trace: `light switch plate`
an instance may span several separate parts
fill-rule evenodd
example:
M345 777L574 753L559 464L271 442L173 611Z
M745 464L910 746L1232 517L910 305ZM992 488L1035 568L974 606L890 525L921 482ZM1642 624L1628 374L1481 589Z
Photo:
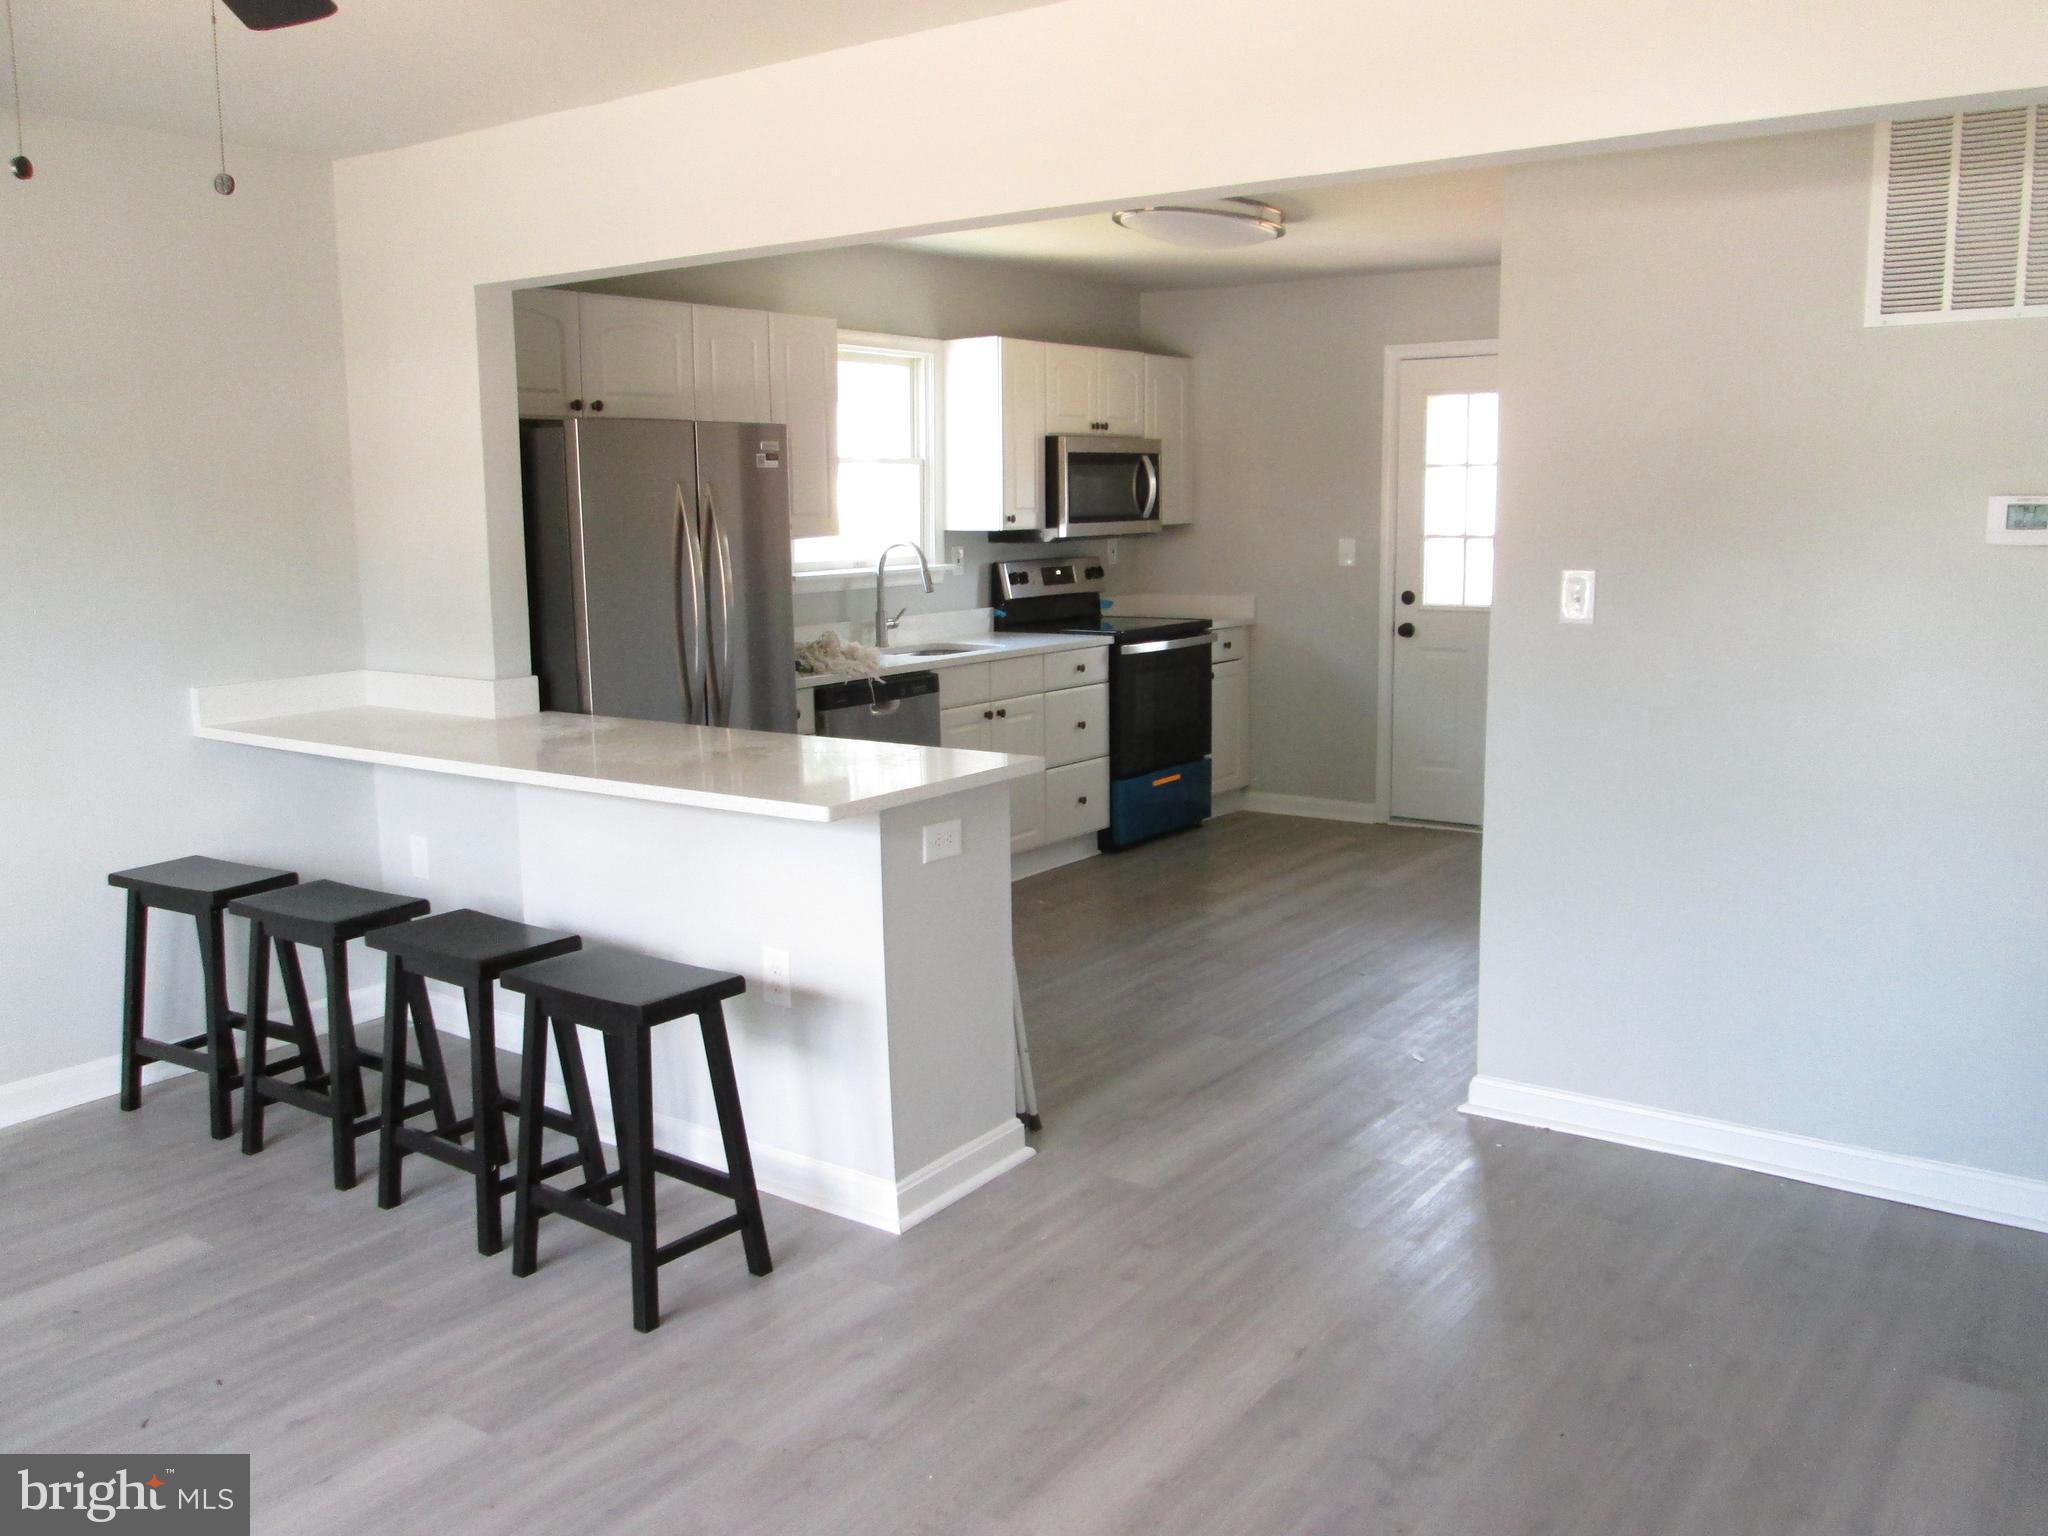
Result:
M1120 551L1119 539L1111 538L1106 543L1105 560L1108 565L1113 566L1118 562Z
M959 856L962 851L962 823L958 818L927 825L922 828L922 862L929 863Z
M1561 579L1559 617L1561 624L1590 625L1594 622L1595 600L1595 572L1588 570L1565 570Z
M1357 542L1355 538L1346 537L1338 539L1338 566L1343 567L1355 567L1357 563Z
M788 1008L791 1003L790 961L788 950L764 944L762 951L763 991L765 1001L772 1005Z

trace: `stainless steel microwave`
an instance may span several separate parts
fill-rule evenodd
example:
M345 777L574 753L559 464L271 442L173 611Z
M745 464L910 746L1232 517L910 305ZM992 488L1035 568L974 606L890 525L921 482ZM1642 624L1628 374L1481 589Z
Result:
M1161 445L1158 440L1090 434L1048 436L1045 525L1035 536L1045 540L1153 532L1161 526Z

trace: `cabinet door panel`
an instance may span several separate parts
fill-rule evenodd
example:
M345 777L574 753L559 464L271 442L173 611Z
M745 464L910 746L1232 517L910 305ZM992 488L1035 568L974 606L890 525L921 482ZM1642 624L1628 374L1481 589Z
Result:
M695 417L692 305L586 293L579 296L580 353L586 409L621 416L687 420Z
M569 414L569 400L581 398L581 360L579 350L579 295L549 288L516 291L512 297L514 318L516 374L520 412L524 415L549 416Z
M1086 433L1094 429L1098 420L1097 349L1048 343L1045 347L1044 430L1046 434Z
M1000 344L1005 507L1004 527L1021 529L1043 526L1046 418L1046 346L1039 342L1003 340Z
M1108 825L1110 780L1108 758L1100 757L1048 770L1044 776L1045 798L1045 841L1057 842L1100 830Z
M692 305L692 353L697 420L762 423L772 419L768 315L764 312Z
M1245 788L1249 781L1249 730L1248 663L1236 660L1212 668L1212 793Z
M1160 521L1166 525L1192 523L1195 518L1195 489L1190 406L1190 364L1185 358L1148 357L1145 361L1146 409L1144 435L1161 442L1161 490Z
M1051 767L1106 754L1109 745L1107 686L1092 685L1080 688L1066 689L1045 695L1044 755Z
M768 420L784 424L790 492L792 538L832 536L838 532L835 497L837 373L837 321L827 318L774 314L769 316L770 400Z
M987 706L978 704L942 710L940 718L942 747L960 750L991 750L992 713Z
M1038 773L1010 781L1011 823L1011 852L1016 853L1039 847L1046 839L1046 774Z
M1145 357L1139 353L1095 348L1095 420L1106 422L1108 431L1114 435L1135 436L1143 435L1145 412Z

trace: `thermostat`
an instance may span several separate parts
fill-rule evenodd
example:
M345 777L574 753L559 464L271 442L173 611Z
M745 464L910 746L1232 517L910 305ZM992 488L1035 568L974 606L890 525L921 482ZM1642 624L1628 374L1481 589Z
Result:
M2027 496L1998 496L1990 499L1987 538L1993 544L2048 545L2048 493Z

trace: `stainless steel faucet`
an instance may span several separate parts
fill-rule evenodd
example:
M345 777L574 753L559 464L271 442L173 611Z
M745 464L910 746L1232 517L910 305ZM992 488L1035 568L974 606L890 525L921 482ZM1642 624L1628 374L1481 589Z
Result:
M876 571L875 604L875 645L878 650L886 645L888 631L897 627L906 609L899 609L894 618L888 617L885 609L884 581L888 557L897 548L910 548L916 556L922 579L924 592L928 594L934 592L934 584L927 558L918 543L900 542L885 549L878 560Z

